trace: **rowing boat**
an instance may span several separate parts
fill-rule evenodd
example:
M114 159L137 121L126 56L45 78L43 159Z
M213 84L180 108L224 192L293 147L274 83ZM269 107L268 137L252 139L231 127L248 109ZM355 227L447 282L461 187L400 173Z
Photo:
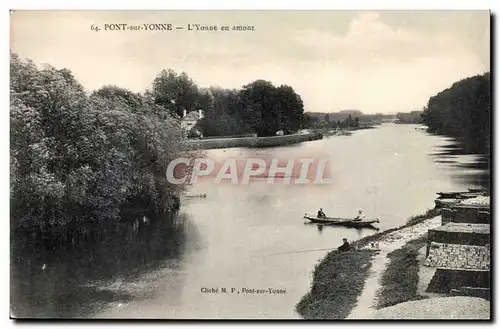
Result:
M484 195L484 191L471 191L467 192L438 192L437 194L439 195L438 199L464 199L475 198L475 197Z
M470 193L487 193L487 190L483 189L478 189L470 188L468 189Z
M320 218L310 216L306 214L304 218L309 220L312 223L327 225L333 225L351 227L373 227L373 224L379 223L379 219L373 220L358 220L343 218L336 218L332 217Z

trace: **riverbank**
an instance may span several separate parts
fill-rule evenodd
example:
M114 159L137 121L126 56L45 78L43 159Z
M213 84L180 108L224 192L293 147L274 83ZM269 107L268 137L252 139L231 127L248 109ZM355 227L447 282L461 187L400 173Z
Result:
M387 255L389 263L381 278L381 288L377 294L376 308L378 309L395 305L404 302L418 300L426 298L426 296L422 296L418 293L419 283L419 275L420 267L419 260L420 250L426 246L427 242L427 233L422 236L408 242L401 248L395 250Z
M377 128L376 125L361 125L356 127L334 128L320 128L312 129L312 131L321 133L322 135L326 137L333 136L349 136L353 134L353 132L360 130L374 129Z
M356 304L358 296L362 293L363 285L369 274L370 265L376 252L370 250L341 252L336 250L329 253L316 267L314 271L314 276L311 291L303 297L296 307L298 312L306 319L322 320L331 319L343 319L347 317L350 311Z
M208 149L233 148L239 147L254 148L259 148L285 146L295 144L322 139L324 135L318 132L311 132L311 133L280 136L258 137L221 138L217 139L204 139L188 140L184 141L182 146L185 151Z
M370 318L376 310L372 305L377 296L380 286L380 280L383 276L388 260L387 256L394 251L404 246L409 242L425 235L428 229L440 225L440 211L436 209L431 209L424 214L410 218L405 225L369 236L354 242L355 250L342 254L335 251L330 252L315 268L310 292L303 297L296 307L299 314L306 319L321 319ZM379 247L371 248L371 242ZM331 271L335 271L335 275L331 275ZM323 286L328 289L318 289ZM343 280L337 280L338 276Z

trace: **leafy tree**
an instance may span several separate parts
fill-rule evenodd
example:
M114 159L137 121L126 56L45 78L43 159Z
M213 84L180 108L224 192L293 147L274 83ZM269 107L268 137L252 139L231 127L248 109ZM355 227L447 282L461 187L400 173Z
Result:
M88 96L69 70L58 70L47 65L39 71L32 61L23 61L15 54L11 54L11 200L12 226L42 229L74 223L89 223L121 220L127 205L133 204L145 211L160 211L177 209L179 202L178 195L183 186L172 186L166 181L165 172L166 166L180 152L179 127L171 116L165 115L165 111L148 98L114 86L106 86Z
M280 130L284 130L286 134L287 133L295 132L299 129L302 119L304 112L304 107L303 102L300 96L295 92L291 86L283 85L278 87L276 92L277 96L277 102L278 110L282 118L281 123Z
M313 119L311 116L306 113L303 113L302 117L300 121L300 128L304 129L308 128L312 125Z
M351 114L349 114L345 121L345 126L348 127L353 127L355 122L354 121Z
M197 129L205 136L225 136L252 133L256 133L261 136L270 136L281 130L288 133L298 130L303 122L303 103L299 95L295 93L292 87L285 85L275 87L269 81L257 80L245 86L239 90L224 89L219 87L200 88L184 73L178 74L172 70L162 70L154 80L152 88L145 93L146 99L152 99L154 103L182 117L184 110L203 110L205 116L197 123ZM107 87L107 89L100 92L109 93L115 97L129 99L133 96L126 94L115 88Z
M141 95L130 91L126 89L113 85L106 85L95 91L90 95L100 97L114 101L121 102L128 106L132 110L136 110L134 109L140 110L142 105L143 100Z
M204 117L197 123L197 128L205 136L227 136L247 133L252 131L241 119L241 113L238 102L238 91L236 90L225 89L218 87L211 87L206 91L212 101L204 108Z
M489 72L482 75L478 75L455 82L451 87L430 98L427 105L423 110L422 117L430 132L449 135L455 137L465 143L466 150L471 152L490 153L490 125L491 111L490 90L491 86L490 81L490 74Z
M198 109L202 104L200 97L201 95L198 87L192 79L184 72L178 74L170 69L168 70L162 70L153 81L152 90L147 92L154 100L156 104L160 105L181 117L185 108L188 111Z
M302 100L294 91L290 86L283 85L277 88L270 82L262 80L257 80L241 88L239 94L239 108L241 111L241 120L249 127L260 136L270 136L275 135L276 131L283 130L288 133L298 129L302 121L304 110Z
M238 104L241 110L241 119L246 124L255 132L260 136L264 136L273 135L277 127L278 111L274 97L275 88L270 82L262 80L257 80L245 86L240 90L238 100L239 100Z

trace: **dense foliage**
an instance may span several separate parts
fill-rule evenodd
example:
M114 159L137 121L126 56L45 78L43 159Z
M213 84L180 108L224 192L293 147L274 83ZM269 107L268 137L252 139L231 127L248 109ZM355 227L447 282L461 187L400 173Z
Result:
M162 70L153 81L152 89L146 93L149 96L153 99L155 103L167 109L181 117L182 117L184 110L190 111L192 110L205 109L210 105L211 101L210 97L206 91L201 90L196 84L185 72L177 73L170 69L168 70Z
M255 134L262 136L274 136L278 130L283 130L285 134L297 131L300 127L303 117L304 107L301 98L290 86L284 85L277 87L268 81L258 80L244 86L240 90L232 89L226 89L218 87L201 88L184 72L178 74L171 70L162 70L155 79L151 90L146 93L159 105L182 117L185 109L188 112L202 110L204 115L196 127L204 136L229 136Z
M211 87L206 91L211 99L211 104L204 109L204 118L198 122L198 128L204 136L226 136L247 134L252 132L249 126L246 125L240 118L241 113L238 110L238 90L225 89L218 87Z
M219 88L210 88L208 92L212 100L212 106L208 106L205 111L206 115L200 122L198 126L204 136L225 136L255 133L259 136L272 136L281 130L286 134L293 133L299 129L303 118L304 108L301 98L290 86L284 85L276 87L270 82L262 80L257 80L238 90L227 90Z
M23 61L15 54L11 54L11 103L10 112L11 134L11 222L14 227L36 227L59 226L71 223L116 220L122 217L124 209L132 203L140 204L144 209L155 211L171 210L178 207L178 186L169 186L165 178L165 168L178 151L179 126L168 112L147 97L113 86L105 87L88 95L67 69L59 70L48 65L39 70L32 61Z
M423 122L422 113L422 111L412 111L408 113L397 113L397 119L398 119L397 123L408 124L419 124Z
M467 150L471 152L485 153L489 154L490 150L490 120L491 116L490 85L490 72L461 80L455 83L449 88L430 98L427 105L424 109L423 115L424 123L427 125L430 132L449 135L457 138L463 142Z
M352 114L348 114L343 120L338 119L336 122L332 117L337 119L337 116L327 113L322 116L316 114L311 116L308 112L307 114L304 114L303 127L306 128L318 129L335 128L355 128L360 126L360 118L357 116L353 118Z

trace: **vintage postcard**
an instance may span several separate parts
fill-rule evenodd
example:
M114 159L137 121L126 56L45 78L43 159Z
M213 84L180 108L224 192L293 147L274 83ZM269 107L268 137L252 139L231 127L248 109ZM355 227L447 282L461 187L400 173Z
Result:
M10 312L12 319L259 319L263 320L490 319L491 124L490 11L58 11L12 10L10 14Z

